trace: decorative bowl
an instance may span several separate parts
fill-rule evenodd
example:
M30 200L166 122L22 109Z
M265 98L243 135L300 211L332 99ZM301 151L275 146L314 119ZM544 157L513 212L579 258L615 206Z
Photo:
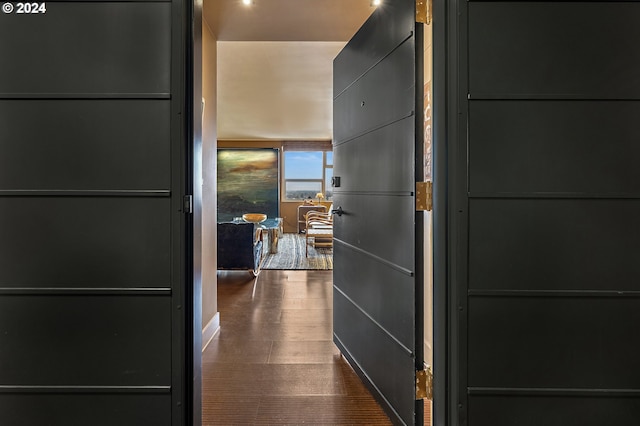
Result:
M266 220L267 219L267 215L265 214L253 213L248 213L242 215L243 220L247 222L256 223L260 223Z

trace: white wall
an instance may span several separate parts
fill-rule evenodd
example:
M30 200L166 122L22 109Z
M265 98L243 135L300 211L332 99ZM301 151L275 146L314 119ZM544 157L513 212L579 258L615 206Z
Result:
M202 306L203 345L207 344L209 340L217 330L219 326L219 315L217 309L217 260L216 245L217 237L216 216L217 212L216 199L216 181L217 125L216 121L217 113L217 42L213 33L205 21L203 21L203 50L202 54L203 70L203 79L202 84L205 103L203 118L203 156L202 237L202 295L203 299Z

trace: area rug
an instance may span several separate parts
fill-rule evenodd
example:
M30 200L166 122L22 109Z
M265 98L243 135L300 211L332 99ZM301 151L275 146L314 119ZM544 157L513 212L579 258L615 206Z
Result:
M309 250L308 257L305 256L305 238L303 234L286 233L278 240L278 253L266 255L262 268L263 269L294 270L333 270L333 265L332 248L320 248L316 249L309 245Z

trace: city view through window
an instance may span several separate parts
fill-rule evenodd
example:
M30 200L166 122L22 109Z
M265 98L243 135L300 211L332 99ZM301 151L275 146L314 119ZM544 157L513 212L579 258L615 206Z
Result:
M333 175L333 152L311 151L291 151L284 153L284 196L286 200L294 200L298 201L310 198L318 202L316 195L322 192L325 201L332 199L332 194L331 179Z

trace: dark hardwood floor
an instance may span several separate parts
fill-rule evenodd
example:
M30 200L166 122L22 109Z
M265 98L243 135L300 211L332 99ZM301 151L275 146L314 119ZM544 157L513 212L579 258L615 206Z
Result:
M218 272L218 305L220 313L221 330L203 353L203 425L271 424L359 425L390 425L389 419L332 343L332 271L289 271L263 270L256 283L247 272Z

